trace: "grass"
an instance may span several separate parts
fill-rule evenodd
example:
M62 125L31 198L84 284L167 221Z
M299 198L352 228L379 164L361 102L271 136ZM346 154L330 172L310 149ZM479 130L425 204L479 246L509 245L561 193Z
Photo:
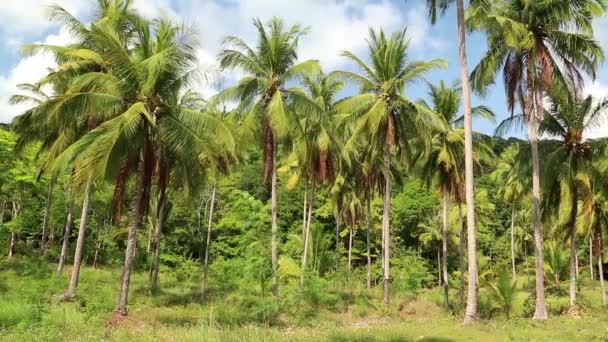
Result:
M119 324L109 324L117 294L120 270L83 268L77 301L69 303L61 303L58 298L68 281L69 271L58 277L53 274L53 265L29 260L0 263L0 341L9 341L210 341L521 341L608 341L608 313L601 308L598 284L587 284L581 287L580 299L584 306L579 317L575 318L565 315L554 315L546 322L535 322L525 317L525 293L519 293L510 319L492 311L493 317L470 326L461 326L461 313L445 313L438 305L441 301L441 289L434 289L417 294L396 294L391 304L387 307L379 303L379 293L368 294L364 289L350 287L343 293L336 292L331 309L316 301L312 304L294 299L297 286L291 289L285 285L284 295L289 307L281 307L275 319L266 321L259 314L260 306L269 305L272 313L273 300L259 301L244 299L235 294L207 299L202 302L197 293L198 285L195 281L177 282L166 275L161 293L152 295L148 289L147 275L140 273L135 274L132 285L130 316ZM561 296L549 303L551 312L557 311Z

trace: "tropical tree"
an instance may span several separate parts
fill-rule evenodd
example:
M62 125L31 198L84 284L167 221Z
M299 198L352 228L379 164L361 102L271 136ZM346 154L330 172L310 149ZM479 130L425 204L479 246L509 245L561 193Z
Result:
M368 40L368 54L371 64L367 64L352 52L345 51L341 54L355 63L362 70L361 74L348 71L337 71L336 75L354 83L360 87L361 94L342 99L337 105L337 110L345 116L344 120L353 121L354 128L352 136L346 144L345 150L350 151L355 146L362 151L360 155L372 165L379 165L384 176L383 203L383 239L384 243L383 260L383 270L384 302L389 304L390 296L390 214L393 171L395 161L404 164L413 159L411 140L415 140L421 147L425 145L423 140L427 139L432 125L437 124L433 113L426 107L412 101L405 96L406 86L421 79L424 75L434 69L445 66L445 61L436 59L429 62L419 61L409 62L407 52L410 43L406 38L406 30L400 31L388 36L381 30L377 31L370 29L370 36ZM375 164L381 160L381 165Z
M299 119L302 133L293 143L292 152L287 158L286 162L290 169L295 169L288 183L288 187L293 187L303 177L306 186L304 206L304 250L301 264L302 276L302 282L304 279L309 251L310 234L315 197L315 190L324 183L334 180L339 156L340 137L336 129L336 114L334 106L337 94L343 89L343 82L333 77L321 73L317 75L303 77L302 82L313 103L317 104L315 109Z
M60 156L58 164L71 164L76 158L82 166L76 169L75 177L81 180L83 175L94 174L98 177L113 178L125 159L135 166L136 174L135 189L120 293L115 313L119 315L127 315L128 293L139 229L144 215L148 208L152 183L156 178L158 191L161 201L167 200L165 194L171 170L177 171L191 179L201 179L198 155L210 144L211 136L205 132L224 129L217 119L203 113L178 105L181 91L196 74L195 55L196 37L185 27L172 24L166 21L147 22L141 19L135 26L135 39L128 44L120 41L111 28L96 26L91 37L107 47L103 52L112 65L112 69L116 74L92 72L83 75L74 83L80 87L79 92L89 96L101 94L107 98L106 106L99 107L101 113L111 118L81 138ZM219 137L231 138L230 134Z
M279 281L278 266L278 243L277 198L278 185L277 174L277 163L278 145L280 140L301 134L296 113L308 114L317 108L317 104L309 99L301 89L287 87L289 81L299 79L303 76L317 74L321 70L318 61L312 60L297 63L297 49L300 37L308 30L298 25L287 27L281 19L275 17L266 26L257 18L253 23L258 32L258 42L256 47L252 48L239 37L229 36L224 39L224 48L219 55L220 68L225 69L240 69L247 74L237 85L221 92L216 101L231 99L239 101L238 112L246 113L242 119L242 134L245 140L256 141L261 137L264 162L264 181L271 181L271 239L273 279L272 292L278 298Z
M456 1L456 8L457 26L459 50L459 59L462 89L463 117L465 141L465 198L467 206L467 230L468 252L468 279L467 302L464 320L465 325L471 323L475 320L477 313L478 273L476 255L477 251L476 242L475 211L474 172L473 131L472 122L471 87L470 89L468 62L466 50L466 36L464 0L426 0L428 15L432 23L436 23L438 11L443 16L449 7Z
M496 165L496 169L492 173L491 178L498 184L500 184L500 193L502 197L506 202L511 204L511 217L510 242L511 256L512 278L517 279L516 263L515 258L515 236L516 208L516 203L520 203L525 194L526 189L530 189L529 179L518 166L519 150L519 145L511 145L504 151L501 154Z
M595 104L592 96L580 99L570 93L558 92L551 101L548 111L541 122L539 131L541 135L558 138L556 145L547 157L547 168L545 175L546 211L549 212L561 209L568 214L567 224L570 242L570 305L574 306L576 302L577 253L576 240L579 200L581 201L583 214L588 218L592 215L593 211L592 161L593 153L591 142L585 139L584 133L599 126L605 119L605 115L608 109L608 100L603 100Z
M553 82L557 82L563 84L570 83L577 91L581 89L583 71L595 78L595 72L604 58L602 48L593 37L592 19L603 14L607 4L600 0L565 1L561 0L538 1L510 0L492 2L487 1L476 1L471 9L468 24L471 29L481 29L486 32L489 49L472 72L472 84L476 91L483 94L488 86L493 84L497 73L502 69L508 106L513 115L517 101L522 106L523 115L506 119L512 123L528 123L532 157L532 181L536 266L536 306L533 318L540 320L547 319L544 291L544 281L542 248L540 171L538 151L538 124L542 117L544 99Z
M427 185L435 184L439 195L442 200L442 257L444 261L443 265L444 307L448 308L448 299L449 285L447 265L448 216L450 199L460 204L464 201L462 191L464 185L462 160L464 156L464 133L462 129L454 126L462 123L464 117L458 117L461 102L459 85L447 87L442 80L437 87L429 83L429 94L432 105L430 109L439 115L442 125L432 131L431 148L421 168L423 178L426 179ZM475 160L478 164L482 161L491 164L493 153L490 146L478 135L477 139ZM474 114L493 120L495 115L486 107L479 106L472 109ZM465 243L461 237L461 246Z

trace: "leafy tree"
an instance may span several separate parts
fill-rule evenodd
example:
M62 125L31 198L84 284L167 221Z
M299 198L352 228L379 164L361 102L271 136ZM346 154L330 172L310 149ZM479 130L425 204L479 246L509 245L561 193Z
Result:
M474 171L473 130L472 124L473 116L471 101L471 87L470 89L468 62L466 48L466 33L464 0L426 0L428 15L434 25L436 23L438 11L442 16L447 10L456 1L456 10L460 68L462 88L464 134L465 138L465 197L467 205L467 215L468 267L468 292L464 323L467 324L471 323L475 320L477 313L478 274L476 256L477 251L476 244L475 212ZM475 1L470 0L471 4Z
M297 49L300 37L308 31L297 24L288 29L280 18L272 18L266 26L258 19L253 21L258 33L258 43L254 50L240 38L235 36L227 36L224 41L225 48L219 54L220 65L222 69L239 68L247 74L236 86L223 90L217 101L230 98L239 101L238 111L246 113L242 120L242 134L246 140L252 141L261 136L264 165L264 181L271 179L271 214L273 282L273 294L278 297L279 280L278 267L278 252L277 193L278 189L277 174L277 157L279 140L288 138L295 132L300 135L296 113L308 114L318 106L297 88L287 88L287 82L321 71L317 60L310 60L297 63Z
M540 199L540 171L538 149L538 124L542 117L543 99L553 82L560 82L565 89L567 83L573 84L574 89L579 90L582 80L582 71L594 77L599 63L605 58L600 45L592 36L592 20L594 16L602 15L608 4L598 0L566 1L559 0L541 1L506 0L497 2L483 1L476 1L471 11L468 24L473 29L482 29L487 32L488 50L472 73L472 84L476 91L483 93L488 86L493 83L497 73L502 69L508 106L512 113L517 102L521 104L524 115L507 119L508 124L516 124L527 123L532 154L532 181L536 266L536 307L533 319L547 320L547 312L544 299L542 241Z
M355 128L347 145L361 144L362 157L372 165L377 165L382 169L384 181L383 238L384 243L383 264L384 302L389 304L390 296L390 216L393 169L394 162L406 162L413 159L412 147L410 140L415 139L422 147L424 139L428 139L430 128L435 122L433 113L425 107L406 98L404 92L407 85L418 80L431 70L445 66L445 61L438 59L427 62L419 61L409 62L407 54L409 43L406 39L406 31L395 32L389 37L382 30L378 32L371 29L368 44L368 54L371 61L370 66L351 52L345 51L342 55L355 63L362 70L362 74L345 71L340 71L335 74L359 86L362 94L346 98L338 103L337 110L347 116L345 120L351 120Z
M593 213L593 190L591 170L591 164L593 157L593 149L590 142L585 141L584 132L599 125L604 119L608 106L608 100L604 100L595 105L592 96L580 99L568 94L556 94L547 113L540 124L539 133L552 137L558 138L547 159L547 168L545 174L547 212L561 208L568 213L567 223L570 242L570 305L574 306L576 302L576 280L577 274L576 267L576 257L577 253L576 238L579 201L581 201L583 214L588 217Z

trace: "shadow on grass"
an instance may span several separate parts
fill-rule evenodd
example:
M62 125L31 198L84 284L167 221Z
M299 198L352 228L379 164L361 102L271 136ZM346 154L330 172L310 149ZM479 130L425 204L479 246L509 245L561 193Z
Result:
M337 334L339 335L334 335L329 338L329 341L336 342L374 342L379 341L402 342L410 341L433 342L450 342L455 341L454 339L439 337L424 337L419 339L415 339L409 336L404 335L400 336L392 336L388 337L384 336L354 336L347 334L341 335Z

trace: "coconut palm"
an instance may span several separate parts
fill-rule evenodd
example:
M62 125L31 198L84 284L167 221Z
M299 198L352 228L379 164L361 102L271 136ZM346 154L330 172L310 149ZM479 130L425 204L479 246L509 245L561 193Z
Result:
M582 84L582 71L595 78L595 73L604 56L601 46L592 36L592 19L603 14L607 4L600 0L565 1L561 0L538 1L510 0L495 2L482 0L474 2L468 23L471 29L482 29L487 32L488 50L472 73L471 77L473 86L477 92L483 93L488 86L493 83L497 73L502 69L508 106L512 113L518 101L523 109L523 119L517 119L528 124L532 156L532 190L533 194L536 270L536 306L533 318L541 320L547 319L543 282L543 261L542 250L540 170L538 152L538 123L542 118L543 99L552 82L571 83L578 92Z
M384 246L383 260L384 272L383 278L384 290L383 301L388 304L390 297L390 216L392 181L394 175L391 171L394 161L406 162L413 157L411 150L411 138L422 144L423 138L428 139L431 126L437 123L432 112L423 106L408 99L404 94L406 86L419 80L431 70L445 66L445 61L438 59L429 62L419 61L409 62L407 52L410 43L406 38L406 30L400 31L388 36L382 30L378 31L371 29L368 41L368 54L371 64L367 64L352 52L345 51L341 54L352 61L362 70L362 74L346 71L339 71L335 74L359 86L362 94L349 97L339 102L337 106L338 111L345 114L345 119L354 123L353 135L347 143L346 151L356 144L362 152L363 159L371 162L382 161L381 165L376 164L382 169L384 180L383 236Z
M431 148L421 167L422 175L428 185L434 182L442 202L442 259L447 261L448 212L449 203L451 199L460 204L464 201L462 190L464 186L463 167L462 163L464 152L464 133L462 129L454 127L462 123L464 117L458 117L461 102L459 85L447 87L442 80L437 86L429 85L429 94L432 105L431 110L437 113L443 125L432 131ZM478 135L475 153L475 160L478 164L482 161L491 164L493 153L490 146ZM449 286L447 266L447 262L443 263L444 307L448 308L448 298ZM494 120L494 114L486 107L480 106L472 109L473 114ZM461 238L461 247L464 242Z
M52 53L59 64L58 68L50 73L37 83L38 88L50 84L54 92L53 96L45 96L43 101L36 101L36 106L14 119L13 125L20 136L17 146L24 146L36 140L42 140L41 148L46 151L46 159L43 165L43 171L52 173L52 180L57 175L48 170L62 151L106 118L98 113L98 108L113 107L112 97L87 89L95 79L95 74L88 78L79 78L82 74L108 72L109 61L98 52L105 51L104 44L99 44L99 40L93 39L94 32L101 27L116 33L122 37L131 31L136 16L130 8L130 2L121 0L102 0L98 2L97 17L90 26L83 24L61 7L56 5L50 7L50 18L66 27L79 43L67 46L60 46L44 44L31 44L24 47L25 53L34 53L42 50ZM70 284L64 295L64 299L70 300L74 297L78 281L84 243L85 231L93 186L91 178L85 186L81 218ZM64 235L64 241L58 269L61 273L67 247L67 239L71 225L71 214L69 210ZM13 97L13 101L25 101L28 97L19 96ZM77 79L85 83L74 83ZM83 87L89 91L80 91Z
M338 162L340 141L338 141L339 135L336 131L336 114L334 106L336 96L343 88L343 83L335 78L321 73L317 75L303 77L302 81L310 98L317 106L314 110L300 119L301 130L303 134L293 143L292 152L286 160L287 166L294 171L288 183L288 188L294 186L302 177L306 184L304 208L304 248L302 260L302 283L304 279L309 251L310 232L312 221L312 212L314 207L315 191L317 187L334 179L336 166Z
M605 115L608 110L608 98L595 104L591 95L581 100L568 93L561 93L555 94L547 113L541 122L539 133L552 137L558 138L556 145L547 157L547 170L545 174L546 195L547 211L561 209L568 213L567 223L570 242L570 305L574 306L576 302L576 268L577 250L576 246L577 220L580 200L582 204L583 215L588 218L593 213L593 197L591 164L593 156L593 150L591 142L585 140L585 133L590 129L598 127L605 119Z
M515 232L516 210L516 203L521 202L525 193L525 189L530 189L529 178L525 176L521 169L517 167L519 165L517 160L519 153L519 145L511 145L501 154L496 165L496 169L492 173L491 178L498 184L500 184L500 194L506 202L511 204L511 231L510 235L511 253L512 278L517 280L517 274L515 260Z
M58 159L57 165L71 164L77 159L81 166L76 171L75 177L80 180L83 175L94 174L98 177L113 178L125 157L136 165L135 193L129 226L129 233L120 293L115 313L119 315L127 315L128 293L139 229L148 206L153 179L157 178L161 196L169 181L170 172L180 170L181 174L189 174L188 179L200 179L200 165L198 156L213 139L230 139L230 133L211 137L207 132L225 129L212 116L181 106L177 106L181 91L194 75L196 38L187 28L162 21L150 23L142 20L136 26L136 38L128 45L118 41L110 28L96 26L91 38L98 40L100 45L107 44L105 53L112 65L112 70L118 74L101 73L88 73L81 76L74 83L83 87L78 91L89 96L102 93L108 100L101 113L111 118L70 146Z
M466 50L466 36L464 0L426 0L428 15L432 23L435 24L437 19L437 14L444 15L450 6L456 2L456 7L457 27L459 50L459 60L462 86L463 116L465 143L465 153L464 157L465 171L465 198L467 205L467 216L468 264L468 281L467 302L464 321L465 324L471 323L476 319L477 311L478 275L476 256L476 241L475 210L474 173L473 130L472 123L473 117L471 101L471 90L469 84L469 75L468 62ZM470 0L471 4L475 1Z
M278 266L277 179L277 164L278 144L281 139L300 134L296 113L308 114L316 109L317 104L309 99L300 89L286 87L289 81L298 79L304 76L318 73L320 69L318 61L312 60L297 63L297 50L300 37L308 31L298 25L286 27L284 21L278 18L272 18L266 26L258 19L253 20L258 33L257 47L252 48L240 38L235 36L227 36L224 41L225 48L219 54L220 68L225 69L240 69L247 74L236 86L223 91L215 100L232 99L239 101L238 111L247 113L242 121L242 135L250 141L258 141L261 136L264 159L264 181L271 180L271 223L272 239L271 243L273 279L272 290L274 295L278 297L279 281Z

